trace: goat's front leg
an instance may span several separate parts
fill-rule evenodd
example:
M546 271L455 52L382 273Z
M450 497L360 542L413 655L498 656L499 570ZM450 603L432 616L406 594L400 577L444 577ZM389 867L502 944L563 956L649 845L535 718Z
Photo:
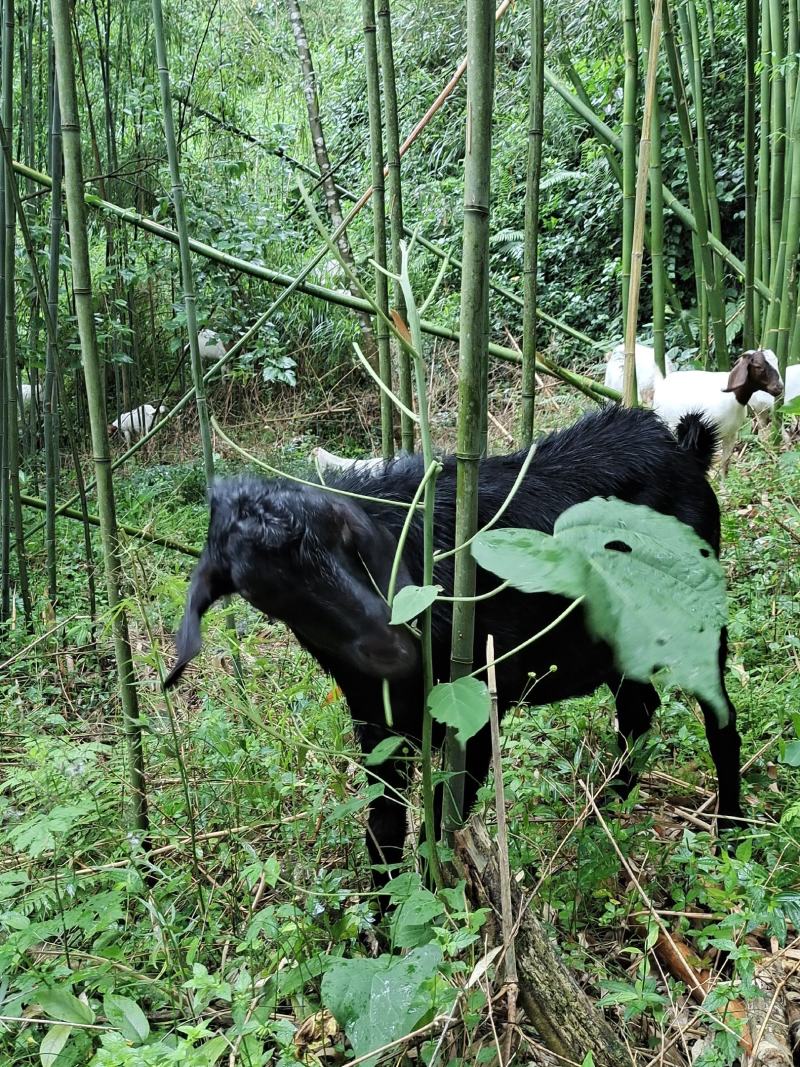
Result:
M405 793L408 779L407 765L404 760L389 759L373 768L366 769L371 783L375 781L385 784L384 793L370 802L366 839L367 849L373 868L372 875L375 888L383 888L393 875L381 868L401 863L407 828L407 805ZM371 752L378 743L391 735L385 728L368 724L357 724L356 731L365 755Z
M741 818L740 795L741 778L740 765L741 740L736 725L736 710L727 692L724 679L727 657L727 647L728 641L727 628L722 628L718 655L721 689L728 707L728 722L725 727L719 727L715 711L703 701L699 700L703 712L707 739L718 778L718 830L731 829L739 825L735 820Z
M618 677L608 683L615 697L618 731L618 742L621 754L627 757L631 748L640 737L646 733L650 726L653 714L660 705L659 695L651 684L632 681ZM630 760L626 758L618 775L617 791L623 798L628 796L635 782L636 777L631 767Z

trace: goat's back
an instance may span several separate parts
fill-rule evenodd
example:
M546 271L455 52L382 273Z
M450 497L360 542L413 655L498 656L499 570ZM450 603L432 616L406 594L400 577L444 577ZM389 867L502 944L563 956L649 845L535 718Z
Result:
M539 439L529 470L497 526L532 528L551 534L557 517L570 507L596 496L617 498L673 515L688 524L718 552L719 544L719 508L702 466L690 450L682 449L664 424L652 412L611 406L585 416L570 427ZM359 471L344 472L328 482L344 489L389 500L410 501L417 489L424 471L422 458L417 455L396 460L366 477ZM503 505L528 453L524 451L482 460L479 475L479 526L487 523ZM457 460L454 456L447 456L436 484L436 548L452 548L454 538ZM364 501L363 506L372 518L399 533L406 511ZM421 539L421 522L412 525L411 541Z

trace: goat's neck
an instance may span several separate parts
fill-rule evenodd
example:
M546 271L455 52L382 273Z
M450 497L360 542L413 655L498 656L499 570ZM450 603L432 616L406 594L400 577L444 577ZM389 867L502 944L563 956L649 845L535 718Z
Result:
M743 408L748 405L753 394L760 389L748 379L744 384L732 390L732 394Z

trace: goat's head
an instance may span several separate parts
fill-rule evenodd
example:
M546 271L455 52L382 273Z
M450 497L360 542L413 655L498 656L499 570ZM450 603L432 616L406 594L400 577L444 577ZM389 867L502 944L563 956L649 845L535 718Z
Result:
M395 537L367 515L354 499L280 481L239 478L216 483L211 493L211 517L207 544L192 578L185 614L176 639L177 661L165 683L170 686L200 649L200 618L217 598L236 591L261 612L285 622L303 643L330 671L342 670L395 681L410 676L419 666L418 642L404 627L390 625L386 596L396 545ZM412 581L401 563L396 589Z
M772 396L778 396L783 392L784 384L779 372L763 349L744 351L732 369L729 376L727 386L723 391L735 393L738 401L744 405L748 403L753 393L762 390Z

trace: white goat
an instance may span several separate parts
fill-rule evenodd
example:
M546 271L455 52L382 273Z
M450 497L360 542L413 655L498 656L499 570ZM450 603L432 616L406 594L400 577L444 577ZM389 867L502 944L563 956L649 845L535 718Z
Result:
M746 408L755 392L763 390L775 398L783 391L783 382L777 370L761 350L745 351L730 372L687 371L670 375L655 382L653 409L674 432L682 416L688 413L699 413L715 424L720 437L722 475L726 474L738 433L744 421Z
M124 439L126 446L130 446L134 438L144 435L151 429L158 415L164 414L168 409L162 404L157 408L149 404L143 404L130 411L123 413L108 426L108 435L120 434Z
M205 362L213 363L225 355L227 349L224 343L214 331L208 328L203 328L198 333L198 344L201 360ZM184 352L187 359L190 353L190 345L187 343L184 347Z
M652 347L636 343L635 348L635 356L637 389L640 405L652 406L654 390L657 381L662 380L663 376L655 362L655 353ZM620 344L607 354L607 362L604 380L605 385L623 393L625 351L624 344ZM665 354L665 365L668 375L677 368Z
M24 382L20 385L22 404L22 409L26 410L30 407L32 397L34 394L34 388L29 384ZM38 384L35 391L37 405L41 407L42 399L42 385Z
M320 447L315 447L312 451L310 457L311 462L319 467L320 471L330 470L351 469L377 473L383 466L385 461L381 457L365 459L352 459L335 455Z

